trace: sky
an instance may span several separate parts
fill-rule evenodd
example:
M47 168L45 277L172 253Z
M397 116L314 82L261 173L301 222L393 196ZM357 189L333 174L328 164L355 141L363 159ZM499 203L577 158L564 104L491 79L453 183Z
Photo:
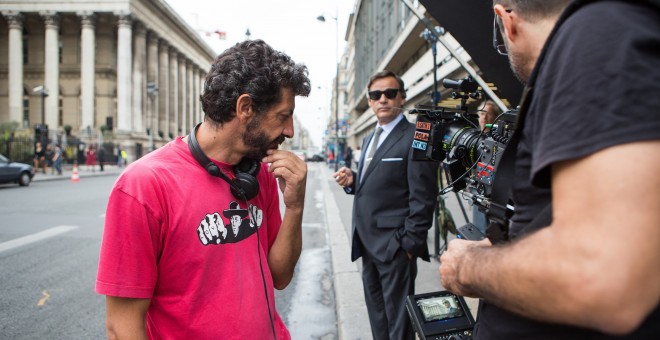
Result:
M215 52L219 53L239 42L246 39L246 30L251 31L250 39L262 39L274 48L288 54L295 62L304 64L308 67L312 90L309 98L297 97L294 115L309 132L315 147L321 147L328 119L330 115L333 81L336 71L336 63L346 45L344 39L349 16L353 9L355 0L200 0L165 0L190 26L198 32ZM225 40L220 40L214 31L226 32ZM325 23L316 19L321 15L326 17Z

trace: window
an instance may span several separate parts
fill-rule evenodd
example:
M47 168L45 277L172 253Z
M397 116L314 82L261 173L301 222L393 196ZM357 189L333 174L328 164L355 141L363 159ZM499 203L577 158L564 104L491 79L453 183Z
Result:
M26 95L24 95L23 100L23 112L22 127L25 128L29 128L29 97Z
M28 37L29 35L28 31L25 29L23 29L22 43L23 53L23 63L24 65L28 64L29 59L28 55L29 51L29 44L28 46L29 41Z

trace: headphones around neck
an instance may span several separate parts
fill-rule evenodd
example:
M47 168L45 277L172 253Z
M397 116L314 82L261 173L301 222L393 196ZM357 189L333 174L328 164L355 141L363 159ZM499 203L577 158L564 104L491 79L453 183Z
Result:
M235 179L231 179L212 161L205 155L198 143L196 136L196 131L202 123L198 123L193 129L188 138L188 145L191 152L196 161L212 176L221 178L227 182L230 186L232 195L239 200L248 201L257 196L259 192L259 183L256 177L260 169L260 163L256 160L247 158L243 158L239 164L235 165L233 169L235 175Z

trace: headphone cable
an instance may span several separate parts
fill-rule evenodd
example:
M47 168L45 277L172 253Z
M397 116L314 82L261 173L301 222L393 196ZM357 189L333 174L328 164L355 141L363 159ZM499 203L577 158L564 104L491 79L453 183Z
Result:
M249 211L250 217L254 222L257 229L256 233L257 235L257 247L259 264L265 296L267 302L267 306L270 323L273 334L273 339L277 339L276 333L275 331L273 318L270 306L267 287L265 279L265 276L261 259L261 247L259 231L260 227L256 225L256 219L253 218L252 211ZM244 194L242 198L245 198ZM247 200L244 201L247 202Z

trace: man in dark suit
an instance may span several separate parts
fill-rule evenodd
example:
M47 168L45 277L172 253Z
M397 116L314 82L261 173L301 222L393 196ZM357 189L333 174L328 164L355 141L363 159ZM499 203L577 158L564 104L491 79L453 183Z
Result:
M373 75L368 84L368 101L378 120L375 132L364 140L357 173L344 166L332 175L348 194L355 194L353 210L352 239L352 261L362 257L363 265L362 276L365 296L372 332L374 339L414 339L414 332L405 308L406 295L414 294L414 283L417 273L417 256L429 262L429 253L427 245L427 233L431 226L438 189L437 173L438 163L412 161L411 150L415 127L401 114L406 95L404 85L400 77L391 71L383 71Z

